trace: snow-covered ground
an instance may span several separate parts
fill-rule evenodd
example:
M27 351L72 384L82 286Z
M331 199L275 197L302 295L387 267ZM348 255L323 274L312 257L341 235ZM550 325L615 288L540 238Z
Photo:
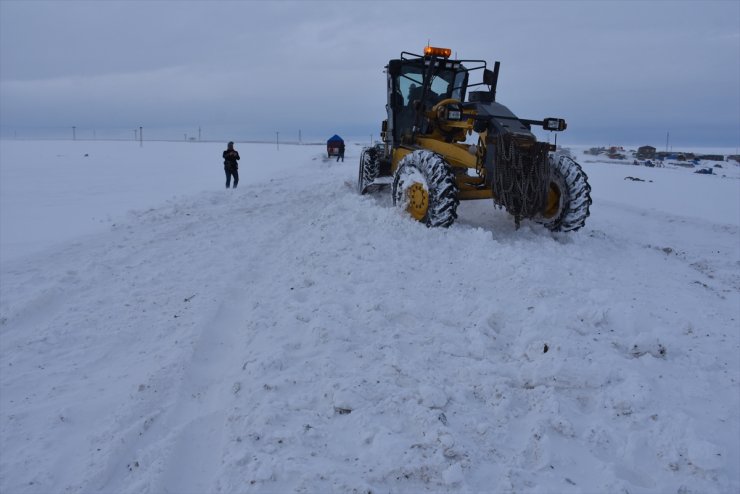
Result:
M724 163L723 175L584 162L593 190L592 214L583 231L554 235L529 222L517 231L511 218L485 201L461 203L458 222L449 229L428 229L393 209L387 194L359 196L353 191L360 146L349 144L345 163L323 160L321 146L236 145L242 156L240 188L224 191L220 143L0 141L0 493L402 492L532 492L727 493L740 489L740 167Z

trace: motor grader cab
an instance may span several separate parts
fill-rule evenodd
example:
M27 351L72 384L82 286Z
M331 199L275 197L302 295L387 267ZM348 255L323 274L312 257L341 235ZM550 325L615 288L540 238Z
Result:
M558 117L539 120L521 119L495 99L500 63L496 62L492 71L483 60L450 60L451 49L426 46L424 56L402 51L400 58L391 60L386 67L387 81L387 118L382 125L382 143L363 150L360 160L357 188L361 194L391 186L393 204L405 210L413 217L429 226L449 226L456 220L459 200L490 199L513 216L518 227L522 219L533 219L553 231L576 230L584 225L591 204L590 187L580 165L564 154L557 154L549 143L538 142L531 130L533 125L552 131L566 130L566 122ZM469 142L473 133L477 134L477 141Z

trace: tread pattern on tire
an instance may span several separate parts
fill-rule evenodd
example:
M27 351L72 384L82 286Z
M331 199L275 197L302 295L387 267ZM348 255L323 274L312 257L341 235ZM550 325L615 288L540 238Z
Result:
M368 185L372 184L379 175L380 169L380 162L377 147L368 147L363 149L360 159L358 179L357 189L359 194L364 194L367 190Z
M393 182L393 205L401 206L404 199L405 189L412 184L407 182L415 175L414 170L424 178L429 195L429 206L426 216L422 220L428 227L448 227L453 224L457 217L457 207L459 203L457 186L451 169L443 157L433 152L422 150L417 150L405 156L399 163Z
M568 156L556 154L550 157L551 174L554 180L558 181L563 195L562 209L556 217L539 221L549 230L558 232L575 231L584 226L586 219L590 214L589 206L593 203L590 195L591 189L588 183L586 174L578 163Z

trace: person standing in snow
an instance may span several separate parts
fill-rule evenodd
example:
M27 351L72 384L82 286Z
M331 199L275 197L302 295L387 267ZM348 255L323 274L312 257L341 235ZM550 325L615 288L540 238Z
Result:
M234 148L234 142L228 142L227 149L223 153L225 176L226 174L226 188L229 188L232 176L233 176L233 188L236 188L239 180L238 171L238 164L237 162L240 158L239 153Z
M340 158L343 163L344 159L345 146L344 142L340 142L339 147L339 153L337 157L337 162L339 162Z

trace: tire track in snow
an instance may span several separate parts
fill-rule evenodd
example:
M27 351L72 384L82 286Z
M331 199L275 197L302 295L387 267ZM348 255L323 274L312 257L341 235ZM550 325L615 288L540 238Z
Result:
M241 298L236 292L223 301L215 317L203 326L204 330L185 371L182 388L177 399L168 409L172 412L165 420L171 436L160 484L161 492L186 493L196 494L211 491L217 479L222 460L221 455L225 438L224 428L228 410L223 407L238 390L228 378L228 374L238 363L239 336L245 329L245 316Z
M243 390L237 374L243 365L243 356L253 337L254 326L248 317L255 305L254 298L260 298L273 282L276 264L282 262L273 253L293 244L285 241L286 232L299 231L300 224L310 221L309 217L285 215L285 204L280 193L272 194L263 201L259 193L225 198L229 208L228 219L222 219L202 230L200 237L208 238L211 231L229 229L229 237L237 239L237 253L233 260L233 269L226 282L220 282L219 293L198 295L218 300L219 308L215 314L198 323L192 345L192 353L180 363L178 390L168 402L148 406L157 409L144 433L132 434L126 439L127 447L113 457L118 470L105 483L106 488L131 492L142 490L156 492L200 492L213 490L218 483L222 466L222 444L229 439L224 436L224 425L232 415L230 402ZM300 196L302 201L320 202L327 196L315 191L307 191ZM259 223L270 217L271 224L266 226ZM129 468L131 463L138 465L133 473ZM202 219L206 225L213 215ZM197 207L191 206L187 209L194 212ZM236 222L231 215L236 215L240 219ZM136 476L145 479L136 482Z

